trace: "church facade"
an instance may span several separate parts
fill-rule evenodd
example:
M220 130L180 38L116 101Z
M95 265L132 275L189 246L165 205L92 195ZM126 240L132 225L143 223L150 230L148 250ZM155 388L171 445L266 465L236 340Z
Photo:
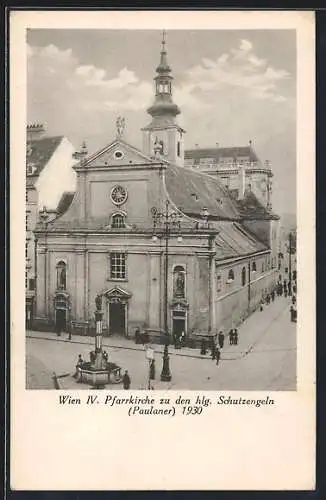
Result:
M147 330L155 336L167 328L169 333L179 335L182 331L189 338L205 335L210 336L239 323L258 306L261 300L274 286L277 279L277 245L278 217L250 190L243 186L237 193L225 186L217 176L208 175L184 164L184 131L177 123L176 117L181 111L172 99L173 80L163 40L160 62L156 70L154 104L147 110L151 118L149 125L143 129L143 152L129 144L123 139L123 121L118 119L116 139L96 153L83 158L74 168L77 178L76 190L68 209L54 220L43 219L36 228L37 242L37 294L34 329L71 328L77 333L88 333L94 329L95 296L102 296L104 334L117 334L132 338L137 328Z

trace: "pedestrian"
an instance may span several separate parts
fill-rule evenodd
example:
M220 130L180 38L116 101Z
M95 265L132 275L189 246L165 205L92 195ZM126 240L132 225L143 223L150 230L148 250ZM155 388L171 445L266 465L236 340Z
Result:
M287 287L285 284L284 289L284 296L287 297L288 293Z
M225 338L223 333L221 330L218 335L218 342L220 349L223 349L224 345L224 338Z
M234 330L231 328L229 332L229 344L232 345L233 345L234 339Z
M295 312L293 305L291 305L290 310L290 316L291 322L294 322Z
M271 293L271 299L273 303L275 299L275 292L274 289Z
M266 297L266 302L268 306L270 303L270 296L269 293Z
M75 377L78 381L80 377L80 369L82 366L84 362L82 358L81 354L79 354L76 366L76 371L74 375L73 374L74 379Z
M217 347L216 352L216 365L220 364L219 363L221 354L219 349Z
M104 349L103 353L103 357L107 364L108 360L108 355L106 351Z
M150 380L155 380L155 360L153 360L155 359L151 360L150 367Z
M233 331L233 339L234 345L238 345L238 331L236 327Z
M291 283L292 282L288 281L288 295L291 295Z
M204 339L202 339L201 343L201 347L200 354L202 355L206 355L207 351L207 349L206 340Z
M126 370L123 377L122 381L123 383L123 387L126 391L127 390L129 389L131 384L131 380L127 370Z
M260 311L262 312L264 308L264 300L263 297L260 303Z

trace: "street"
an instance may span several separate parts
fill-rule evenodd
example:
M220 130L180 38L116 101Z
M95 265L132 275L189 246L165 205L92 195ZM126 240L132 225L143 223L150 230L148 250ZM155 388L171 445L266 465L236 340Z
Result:
M172 382L160 382L160 375L162 364L162 346L155 346L156 378L152 383L154 389L215 390L296 390L296 324L290 322L290 300L282 297L264 308L263 312L257 311L246 320L239 328L239 346L230 346L226 343L222 352L221 360L218 366L209 356L200 356L199 350L186 348L176 351L170 345L170 367L172 375ZM58 377L61 389L88 389L88 385L78 384L71 376L74 372L78 354L82 355L83 359L88 360L90 351L93 347L93 339L73 337L72 341L67 340L67 334L63 334L59 339L53 334L38 332L28 332L26 344L27 388L36 389L54 389L52 377L54 371ZM131 389L148 389L148 363L142 346L136 346L132 340L112 338L104 338L104 347L108 353L110 361L117 363L123 370L127 369L131 377ZM120 390L122 385L109 385L110 390Z

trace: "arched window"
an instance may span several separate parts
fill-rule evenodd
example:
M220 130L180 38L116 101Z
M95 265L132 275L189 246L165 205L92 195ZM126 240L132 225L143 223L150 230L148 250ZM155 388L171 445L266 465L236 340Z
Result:
M234 281L234 273L233 269L230 269L228 273L228 278L227 282L229 283L233 281Z
M114 228L125 228L125 216L122 214L116 214L112 216L112 220L111 227Z
M246 282L246 269L244 266L242 269L241 276L242 286L245 286Z
M256 261L252 262L252 271L255 272L257 271L256 262L254 262Z
M67 289L66 288L66 264L64 261L60 261L57 265L56 267L57 273L57 288L63 290Z
M173 293L174 297L183 298L185 298L185 277L186 275L185 270L183 266L176 266L173 271Z

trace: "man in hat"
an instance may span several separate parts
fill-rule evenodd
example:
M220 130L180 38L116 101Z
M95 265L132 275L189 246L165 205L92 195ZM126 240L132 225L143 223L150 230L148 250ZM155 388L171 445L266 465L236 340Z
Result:
M122 381L123 383L123 387L125 390L129 390L131 384L131 380L127 370L126 370L123 377Z
M233 341L234 345L238 345L238 331L236 327L233 331Z
M220 331L218 335L218 342L220 349L223 349L224 345L224 335L222 331Z

